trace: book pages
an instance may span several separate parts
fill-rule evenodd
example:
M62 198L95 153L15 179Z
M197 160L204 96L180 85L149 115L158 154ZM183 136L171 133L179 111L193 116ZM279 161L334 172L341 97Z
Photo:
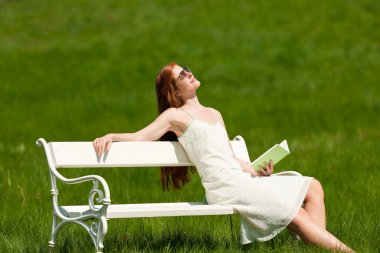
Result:
M258 166L264 166L264 162L267 162L269 165L270 160L272 160L274 166L276 164L288 155L290 154L286 139L279 144L277 144L272 147L267 151L251 163L252 168L256 170L260 170Z

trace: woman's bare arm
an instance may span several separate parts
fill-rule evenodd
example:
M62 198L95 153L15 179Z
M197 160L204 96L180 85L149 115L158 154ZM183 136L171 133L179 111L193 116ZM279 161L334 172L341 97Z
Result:
M153 141L158 139L162 136L167 132L171 130L174 120L176 116L177 110L173 108L170 108L159 115L154 121L144 128L134 133L113 133L107 134L102 137L97 138L93 141L93 145L97 154L101 156L104 152L109 151L113 141Z

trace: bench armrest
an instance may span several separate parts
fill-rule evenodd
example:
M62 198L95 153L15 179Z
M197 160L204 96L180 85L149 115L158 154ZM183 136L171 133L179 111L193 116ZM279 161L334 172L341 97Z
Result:
M66 178L61 175L59 175L63 178L58 178L63 182L69 184L76 184L84 182L92 181L94 185L93 186L89 194L89 205L92 210L95 211L99 210L99 208L97 208L96 209L94 201L97 194L99 196L96 198L96 202L108 205L111 203L109 187L105 180L105 179L100 176L96 175L88 175L70 179ZM102 186L104 192L98 187L99 183L99 181Z
M76 184L89 181L92 181L94 185L93 186L89 194L89 208L95 212L101 211L99 212L105 211L110 203L111 203L109 187L105 179L100 176L96 175L89 175L83 176L76 178L67 178L60 174L57 170L54 163L54 159L52 153L48 144L43 138L39 138L36 143L39 146L43 146L45 151L50 171L52 188L51 192L54 196L58 195L58 191L55 178L57 178L64 183L69 184ZM97 203L104 204L100 208L95 206L95 199ZM99 187L99 182L104 190L104 193ZM58 203L57 202L55 206L58 207Z
M302 176L302 174L298 172L294 171L283 171L281 172L272 174L272 175L276 175L278 176L282 175L291 176Z

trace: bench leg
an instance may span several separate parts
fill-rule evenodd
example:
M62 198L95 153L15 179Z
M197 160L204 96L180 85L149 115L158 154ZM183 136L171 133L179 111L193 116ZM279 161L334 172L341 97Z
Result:
M49 248L50 248L49 252L51 252L53 248L54 248L56 244L55 239L55 233L54 233L56 226L56 218L55 214L53 214L52 221L52 230L50 239L49 244Z
M63 220L57 224L57 216L53 214L52 230L50 239L49 244L49 248L50 248L49 252L52 252L56 245L56 238L58 233L65 224L71 223L75 223L80 225L86 229L92 239L96 249L96 253L101 253L104 247L103 242L108 229L108 225L105 216L101 216L97 218L89 224L84 221L80 220L80 216L79 219Z
M101 253L104 247L103 242L103 241L108 229L107 221L105 217L106 216L102 216L98 218L98 221L95 221L92 223L91 224L89 232L91 237L92 238L96 248L97 252L97 253Z
M54 213L53 215L53 217L52 228L51 235L49 243L49 248L50 248L49 252L52 252L56 245L56 238L58 233L63 226L69 222L65 221L61 221L58 225L57 222L57 217Z

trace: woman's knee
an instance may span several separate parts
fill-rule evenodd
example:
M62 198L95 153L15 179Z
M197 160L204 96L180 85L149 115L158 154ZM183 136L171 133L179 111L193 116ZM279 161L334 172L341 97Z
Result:
M323 188L321 184L317 179L313 179L310 185L307 193L305 199L306 201L311 199L318 198L324 198L324 193Z
M317 179L313 179L312 183L313 185L314 191L317 192L318 195L323 198L324 196L324 192L323 188L321 184Z

